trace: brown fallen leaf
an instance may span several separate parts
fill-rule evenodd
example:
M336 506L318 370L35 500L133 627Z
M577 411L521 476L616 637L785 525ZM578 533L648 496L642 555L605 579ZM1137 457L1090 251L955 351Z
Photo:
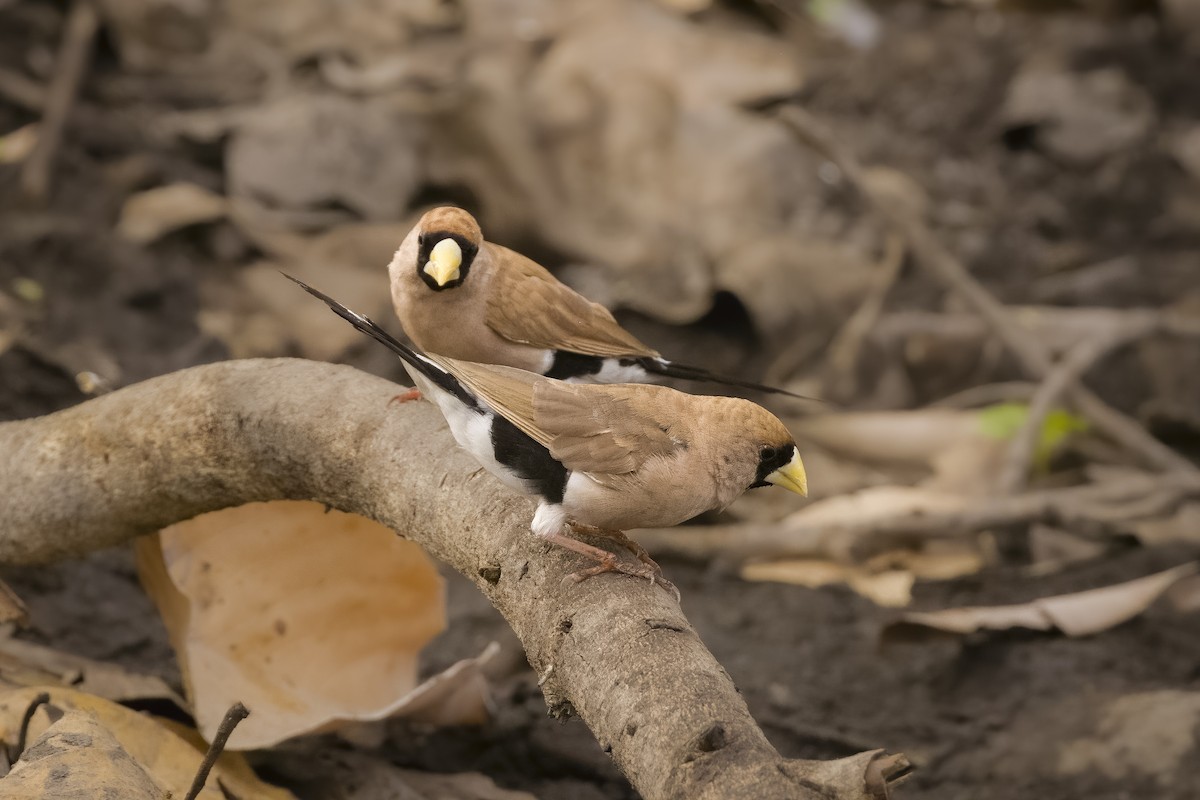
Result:
M204 751L175 734L155 718L92 695L59 686L28 687L0 694L0 739L10 744L15 743L23 715L35 696L44 691L50 696L49 704L40 707L30 722L29 733L31 737L40 736L52 726L50 707L92 720L118 743L120 748L152 778L158 793L153 797L160 798L168 791L175 797L184 798L203 758ZM291 793L261 781L232 753L230 758L216 764L206 787L198 796L204 800L222 800L227 796L217 785L222 783L234 796L259 800L296 800ZM103 793L93 790L63 797L104 797ZM42 795L7 795L0 789L0 798L37 797ZM112 795L123 798L124 794Z
M245 704L253 714L233 732L229 749L266 747L301 734L331 729L344 721L376 720L404 706L404 698L417 687L417 657L422 647L445 627L443 580L421 548L375 522L304 500L252 504L202 515L137 542L139 574L162 615L181 668L199 731L211 738L225 712L237 700Z
M0 164L15 164L23 162L33 150L37 143L39 132L39 123L31 123L0 136Z
M917 580L946 580L978 572L986 562L978 547L970 541L932 541L926 550L892 550L878 554L864 564L847 564L827 559L784 559L765 562L750 562L741 569L741 578L752 581L770 581L800 585L815 588L827 585L844 584L857 593L884 607L902 607L911 603L913 586Z
M1030 571L1035 574L1048 574L1059 570L1069 564L1098 557L1106 551L1106 546L1102 543L1084 538L1064 530L1039 523L1035 523L1029 530L1029 545L1032 562Z
M120 798L124 800L161 800L165 793L143 766L137 762L100 721L86 712L74 711L67 713L29 744L8 775L0 780L0 798L7 800L76 800L80 798ZM209 795L216 800L220 795Z
M234 358L281 355L294 341L303 356L316 360L336 360L349 348L361 343L363 336L318 304L311 303L279 274L282 270L314 285L336 284L342 301L370 317L385 321L392 316L390 297L386 288L386 264L412 225L407 221L383 224L347 224L317 236L303 236L270 227L244 203L238 203L233 218L235 225L271 257L239 271L232 278L215 272L206 275L201 286L202 307L196 318L201 330L225 342Z
M93 660L20 639L0 636L0 683L16 686L32 686L53 683L69 686L75 690L117 702L140 700L167 700L183 710L187 709L187 703L158 676L132 672L110 663Z
M1079 637L1101 632L1127 621L1142 613L1175 583L1200 571L1200 562L1191 562L1145 577L1103 588L1037 599L1028 603L1002 606L968 607L931 612L908 612L890 627L917 626L955 634L967 634L982 630L1005 630L1017 627L1038 630L1057 629L1068 636Z
M228 204L224 198L196 184L180 182L145 190L129 197L123 205L116 229L119 235L138 244L148 244L170 233L192 225L218 220L225 216Z
M12 623L19 628L27 627L29 623L28 609L18 595L4 582L0 580L0 625L7 623Z
M1200 502L1186 502L1168 516L1149 519L1135 523L1133 527L1133 533L1144 546L1151 547L1176 542L1184 542L1195 543L1200 542Z

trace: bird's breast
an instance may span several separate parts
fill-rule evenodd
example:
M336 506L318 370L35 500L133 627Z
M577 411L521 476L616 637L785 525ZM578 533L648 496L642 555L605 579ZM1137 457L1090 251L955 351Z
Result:
M562 504L571 517L583 523L609 529L657 528L674 526L720 505L709 480L694 481L667 470L655 470L652 466L650 474L615 481L608 485L602 484L582 473L569 474Z

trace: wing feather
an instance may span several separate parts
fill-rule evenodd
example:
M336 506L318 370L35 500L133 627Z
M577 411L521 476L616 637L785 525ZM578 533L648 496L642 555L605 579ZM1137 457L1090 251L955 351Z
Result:
M646 402L647 396L672 391L663 387L629 386L579 385L547 380L534 385L533 401L537 424L552 437L549 446L552 455L570 469L596 475L620 475L636 472L651 457L668 455L687 445L672 427L657 418L665 408Z
M568 469L587 473L603 482L605 476L622 476L637 472L649 458L669 455L688 445L678 426L668 421L679 414L679 393L665 387L646 385L610 385L570 384L514 368L461 361L432 355L428 357L456 377L463 385L527 435L544 446Z
M487 243L496 262L486 314L486 323L498 335L510 341L546 349L561 350L599 357L654 357L660 355L620 326L607 309L586 299L559 281L540 265L507 248Z

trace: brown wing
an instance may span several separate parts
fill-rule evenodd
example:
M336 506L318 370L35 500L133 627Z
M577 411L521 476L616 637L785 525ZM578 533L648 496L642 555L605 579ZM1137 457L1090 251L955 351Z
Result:
M672 390L653 386L623 386L579 385L544 379L534 384L532 396L537 427L550 436L549 449L552 455L570 469L598 476L628 474L636 471L651 457L668 455L687 444L673 427L660 421L659 415L672 410L662 402Z
M623 329L603 306L589 301L559 281L538 264L507 248L487 243L495 261L486 317L486 324L500 336L513 342L549 349L562 350L600 357L657 356L656 352Z
M553 437L538 426L535 421L533 388L536 383L549 380L538 374L510 367L464 361L428 354L428 358L441 366L461 381L468 389L486 402L503 417L544 446L549 447Z

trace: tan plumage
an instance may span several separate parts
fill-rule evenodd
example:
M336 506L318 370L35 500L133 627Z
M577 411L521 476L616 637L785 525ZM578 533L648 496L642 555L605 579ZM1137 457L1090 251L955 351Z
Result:
M393 303L405 332L421 350L467 361L512 366L541 373L548 369L547 352L560 349L599 357L658 356L657 352L623 329L606 308L583 298L533 261L505 247L485 241L473 216L461 209L445 207L427 212L404 240L389 265ZM478 249L469 266L469 279L443 291L433 290L418 270L423 235L440 236L455 234Z
M601 383L643 382L652 375L715 382L763 391L791 394L785 391L671 362L624 329L607 309L584 298L533 261L509 249L486 241L475 219L463 209L444 207L427 212L404 240L388 266L394 307L407 335L421 350L467 361L510 366L559 378Z
M426 357L458 379L462 385L539 444L569 470L586 476L590 483L580 485L588 499L585 503L563 502L574 518L600 528L669 527L703 512L726 507L752 484L763 447L793 447L792 435L777 417L755 403L736 398L689 395L666 387L641 384L592 385L567 383L508 367L465 362L430 354Z
M544 268L527 258L505 247L485 243L484 253L498 262L492 282L493 291L487 302L486 320L489 327L504 339L545 349L558 349L602 357L655 356L660 355L622 328L607 309L586 299L556 279Z
M349 322L398 354L423 395L439 407L458 443L503 482L540 500L530 528L537 536L600 561L600 566L576 574L580 577L614 570L655 579L662 573L645 552L620 532L627 528L673 526L707 510L724 508L748 489L774 483L804 495L808 491L805 473L792 436L780 420L762 407L743 399L691 395L661 386L638 384L572 384L511 367L476 363L433 354L419 354L371 322L318 291L296 281ZM573 524L628 545L647 566L635 567L619 564L613 554L564 535L564 530Z

